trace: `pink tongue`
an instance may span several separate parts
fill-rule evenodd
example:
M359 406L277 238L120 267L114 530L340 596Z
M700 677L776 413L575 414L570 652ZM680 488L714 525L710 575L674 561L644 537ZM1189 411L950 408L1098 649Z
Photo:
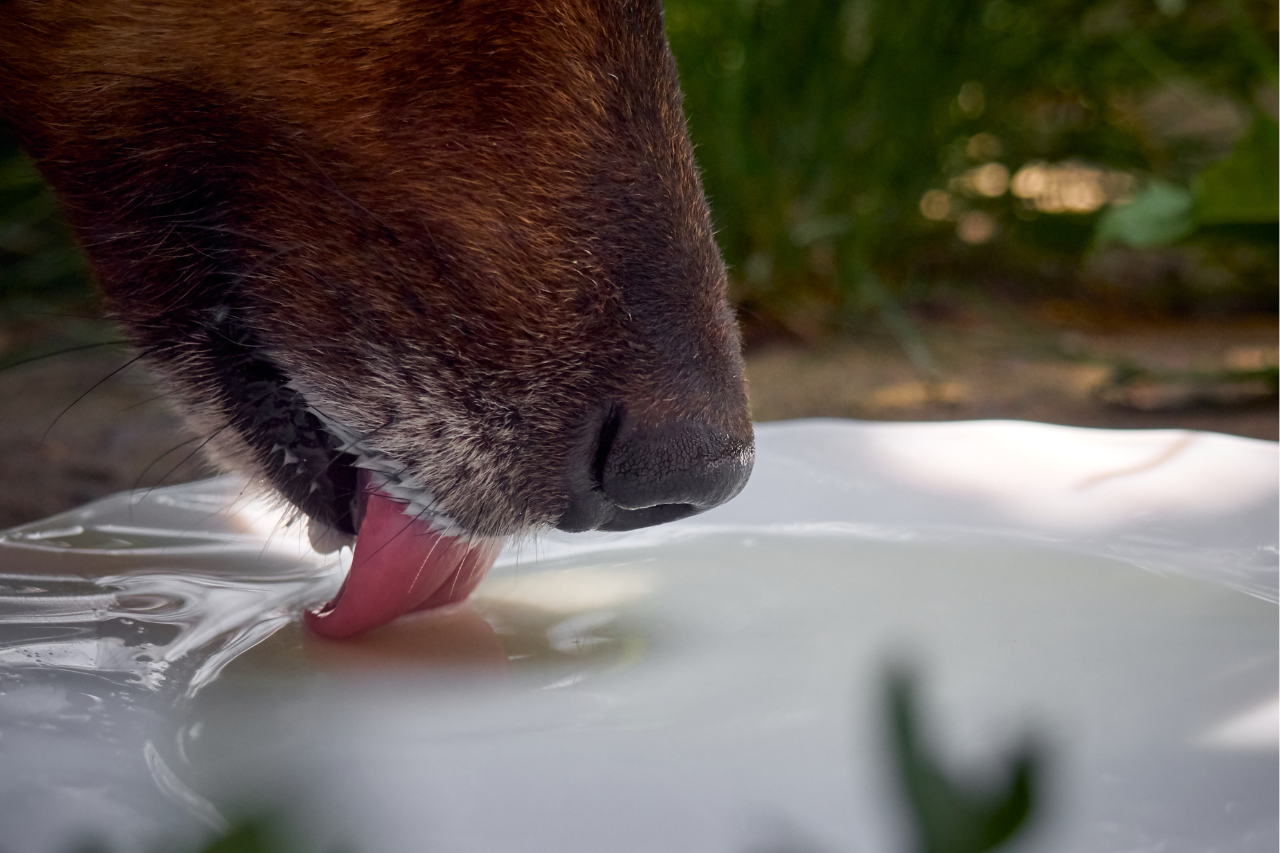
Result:
M472 592L492 566L501 547L502 539L468 539L433 532L429 523L404 513L405 505L380 491L371 491L359 530L350 571L337 596L325 605L304 615L307 626L318 635L331 639L347 638L386 624L408 613L463 601Z

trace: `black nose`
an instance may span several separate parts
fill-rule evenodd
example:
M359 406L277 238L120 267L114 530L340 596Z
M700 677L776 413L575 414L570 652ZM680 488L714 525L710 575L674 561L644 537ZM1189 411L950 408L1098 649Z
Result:
M754 462L754 442L748 423L744 435L689 419L652 425L623 412L607 420L600 431L591 478L571 477L570 503L558 526L561 530L578 531L593 529L622 531L663 523L692 515L726 502L740 492L746 484Z

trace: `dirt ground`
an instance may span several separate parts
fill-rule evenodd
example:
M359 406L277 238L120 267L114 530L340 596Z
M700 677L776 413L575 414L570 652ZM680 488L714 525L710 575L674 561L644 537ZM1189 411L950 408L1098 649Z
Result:
M757 421L821 416L889 420L1025 419L1092 427L1200 429L1276 441L1280 424L1274 387L1278 329L1275 316L1225 320L1108 324L1069 307L1051 305L1014 313L968 313L918 325L935 365L922 374L893 339L875 332L817 347L766 345L747 353L752 410ZM189 480L213 473L200 457L200 438L185 432L148 376L119 348L93 345L114 338L115 330L91 320L26 318L0 327L0 529L40 518L120 490ZM33 355L79 346L78 351L22 363Z
M921 329L937 369L930 381L904 356L902 347L880 335L813 348L777 345L747 354L752 412L757 421L823 416L883 420L1021 419L1089 427L1154 429L1173 428L1215 431L1275 441L1280 427L1274 381L1277 356L1277 323L1274 317L1197 321L1129 322L1115 327L1077 316L1065 324L1051 307L1016 317L969 317L963 322L923 324Z

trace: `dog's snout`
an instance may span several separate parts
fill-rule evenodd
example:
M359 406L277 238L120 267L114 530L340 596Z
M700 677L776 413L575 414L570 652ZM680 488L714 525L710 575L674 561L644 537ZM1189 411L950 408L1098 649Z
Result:
M673 521L717 506L737 495L745 485L754 463L754 444L749 425L737 432L693 420L679 420L651 424L623 413L607 420L600 431L590 478L570 477L581 486L571 491L569 506L557 527L571 531L594 529L620 531Z

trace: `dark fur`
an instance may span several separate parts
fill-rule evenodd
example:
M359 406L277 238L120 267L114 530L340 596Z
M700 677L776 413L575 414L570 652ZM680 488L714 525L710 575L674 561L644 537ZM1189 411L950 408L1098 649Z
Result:
M613 432L697 422L701 438L674 441L675 464L750 464L751 443L736 327L725 297L725 276L688 141L658 0L473 0L466 2L351 0L0 0L0 110L61 196L114 312L223 463L268 483L312 516L349 533L354 452L403 471L403 485L473 534L510 534L549 526L598 527L597 516L575 510L575 493L600 489ZM634 445L647 453L662 442L647 439Z

